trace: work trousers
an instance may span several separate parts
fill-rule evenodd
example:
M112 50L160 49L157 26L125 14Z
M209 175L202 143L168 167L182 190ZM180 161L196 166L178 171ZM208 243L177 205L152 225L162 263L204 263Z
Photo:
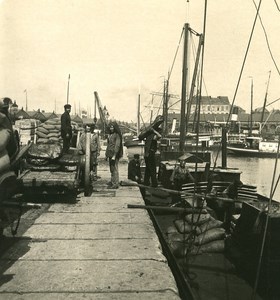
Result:
M90 170L92 171L94 179L95 178L97 177L97 167L98 163L97 159L98 155L97 157L97 151L92 151L94 152L91 152Z
M63 153L67 153L69 151L71 142L71 138L64 137L63 140L63 147L62 151Z
M113 159L109 158L109 163L111 176L111 180L112 186L118 187L119 185L119 174L118 167L119 159L111 160Z
M149 156L145 157L145 168L144 181L144 185L148 186L150 185L150 181L151 179L152 187L157 187L158 183L157 184L156 171L156 165L155 154L153 153L149 153Z

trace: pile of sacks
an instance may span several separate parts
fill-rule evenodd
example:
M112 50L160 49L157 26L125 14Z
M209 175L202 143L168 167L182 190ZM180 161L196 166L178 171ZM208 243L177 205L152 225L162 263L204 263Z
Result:
M61 122L60 118L54 118L46 121L38 126L37 129L36 133L37 137L37 143L39 144L58 143L62 143L61 132Z
M224 224L220 221L215 219L207 213L205 214L192 214L186 215L184 219L179 219L174 221L174 225L170 226L167 231L168 241L175 256L180 257L184 257L189 254L214 253L220 253L224 252L225 246L225 229L221 226Z

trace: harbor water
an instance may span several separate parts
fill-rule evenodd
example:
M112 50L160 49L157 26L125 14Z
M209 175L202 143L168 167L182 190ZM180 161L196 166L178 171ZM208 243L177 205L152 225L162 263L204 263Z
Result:
M256 186L259 193L268 197L270 196L271 189L273 177L276 161L276 159L270 158L243 157L239 157L231 155L228 155L227 162L227 167L232 168L237 168L242 171L241 178L242 182ZM278 185L275 190L274 194L273 199L280 202L280 186ZM280 173L280 167L278 163L277 163L274 182L274 188L277 181L278 177ZM219 154L217 161L217 166L221 165L221 155ZM217 153L213 152L213 158L216 158Z

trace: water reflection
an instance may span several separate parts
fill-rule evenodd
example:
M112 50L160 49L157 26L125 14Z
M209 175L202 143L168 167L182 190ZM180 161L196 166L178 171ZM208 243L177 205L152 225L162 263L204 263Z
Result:
M275 165L276 159L268 158L242 157L232 156L228 155L227 166L231 168L239 168L242 172L241 179L244 183L253 185L257 186L258 193L262 194L269 197L271 189L272 181ZM273 199L280 201L280 182L275 191ZM278 177L280 173L279 158L278 160L276 174L274 183L274 187L277 181ZM217 166L221 164L221 155L219 155L217 161ZM217 153L214 152L213 155L214 159L216 157Z

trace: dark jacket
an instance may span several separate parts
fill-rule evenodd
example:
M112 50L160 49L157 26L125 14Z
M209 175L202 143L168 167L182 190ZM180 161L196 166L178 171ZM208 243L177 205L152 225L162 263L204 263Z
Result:
M149 133L145 132L143 135L142 133L138 136L139 140L144 140L145 138L144 155L145 157L149 157L149 156L154 154L157 150L157 138L156 134L152 131L147 132Z
M72 136L72 133L71 118L69 113L65 111L61 116L61 137L64 138L65 138L68 133L69 135L69 140Z
M140 165L139 161L137 161L134 159L133 159L129 162L128 167L128 179L132 180L133 181L137 181L136 178L137 175L138 179L139 182L141 178L141 172Z

